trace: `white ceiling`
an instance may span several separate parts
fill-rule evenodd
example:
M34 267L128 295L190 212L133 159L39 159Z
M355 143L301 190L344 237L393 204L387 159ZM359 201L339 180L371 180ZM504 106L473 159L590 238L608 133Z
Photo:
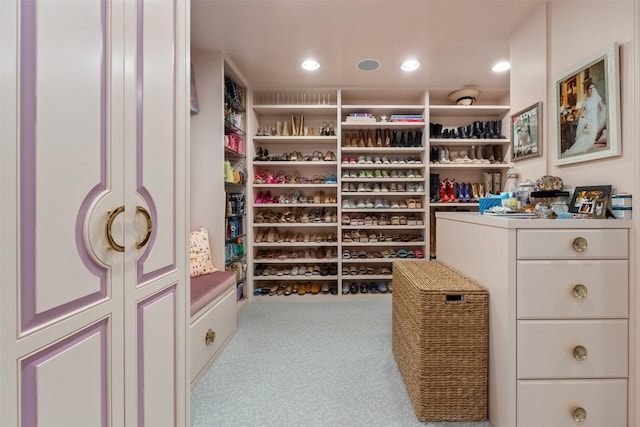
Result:
M546 0L498 0L494 1L472 0L191 0L191 49L222 51L241 73L252 88L291 88L352 87L425 88L448 91L468 86L482 87L483 93L506 94L509 88L509 72L497 74L489 70L495 62L509 58L509 36ZM378 71L363 72L356 69L357 60L375 58L382 64ZM414 57L423 63L417 71L408 74L400 71L399 65L406 57ZM321 69L311 73L301 70L300 63L310 55L321 63Z

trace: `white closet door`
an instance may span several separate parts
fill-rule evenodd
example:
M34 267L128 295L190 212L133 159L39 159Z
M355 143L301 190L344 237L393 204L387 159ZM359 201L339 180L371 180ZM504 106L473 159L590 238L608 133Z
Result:
M9 180L14 179L15 190L9 192L8 214L2 218L3 254L15 250L13 264L2 264L2 394L10 403L3 405L1 425L63 425L68 426L121 424L124 419L124 400L112 391L123 389L124 366L123 313L124 256L119 252L106 249L105 234L108 212L123 204L122 123L115 114L122 103L123 24L121 4L92 0L81 1L39 1L2 2L3 39L13 55L3 56L2 107L9 115L2 114L3 167L2 190L10 188ZM114 216L111 230L115 242L123 242L123 215ZM16 86L14 92L4 92L12 82Z
M126 262L132 267L125 270L125 301L132 302L125 307L128 326L125 331L126 347L137 350L126 352L126 393L137 395L136 407L126 406L126 421L130 425L167 426L179 424L185 416L186 348L187 319L185 286L186 234L186 185L185 178L187 99L185 1L141 0L126 3L127 24L137 29L127 34L125 55L127 64L125 80L125 199L127 224L132 228L125 234Z
M0 105L0 187L2 191L0 289L0 358L2 403L0 425L33 426L181 425L185 424L188 381L186 373L185 221L186 61L186 4L179 1L9 0L0 2L0 43L3 51Z

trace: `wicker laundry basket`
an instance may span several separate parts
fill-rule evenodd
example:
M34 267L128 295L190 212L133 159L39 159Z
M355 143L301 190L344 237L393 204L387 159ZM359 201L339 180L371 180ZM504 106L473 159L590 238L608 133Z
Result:
M418 420L423 421L487 421L488 355L488 293L486 289L438 261L414 261L394 261L393 268L392 327L392 349Z

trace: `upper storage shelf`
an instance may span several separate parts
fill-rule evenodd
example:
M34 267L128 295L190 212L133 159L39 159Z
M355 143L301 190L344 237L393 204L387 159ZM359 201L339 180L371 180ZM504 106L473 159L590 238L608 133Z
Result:
M510 111L510 107L507 105L481 105L475 104L470 106L454 105L430 105L429 109L430 117L468 117L499 116L503 116Z

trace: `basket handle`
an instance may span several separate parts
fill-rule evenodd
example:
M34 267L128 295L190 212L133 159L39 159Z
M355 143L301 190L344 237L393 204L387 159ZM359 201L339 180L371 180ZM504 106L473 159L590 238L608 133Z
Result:
M449 303L459 303L463 302L464 298L464 296L460 294L447 294L445 297L446 302Z

